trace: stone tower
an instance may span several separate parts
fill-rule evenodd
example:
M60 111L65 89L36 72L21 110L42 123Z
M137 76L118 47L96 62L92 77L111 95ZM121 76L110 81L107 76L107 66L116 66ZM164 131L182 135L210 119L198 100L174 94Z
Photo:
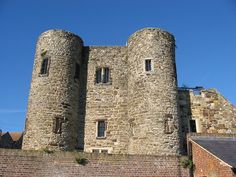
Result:
M82 55L83 42L81 38L71 33L60 30L50 30L43 33L38 39L35 58L30 92L28 104L28 109L26 123L26 131L24 137L22 149L40 149L44 148L70 150L73 149L77 146L77 138L78 124L76 119L78 116L79 92L79 82L80 66Z
M83 46L83 42L81 38L71 33L60 30L50 30L42 34L39 38L37 45L29 99L25 134L23 142L23 149L40 149L44 148L68 150L78 149L82 149L87 152L91 152L123 154L177 155L180 151L180 139L179 124L177 106L177 80L175 66L175 41L173 36L167 32L156 28L145 28L135 33L129 38L127 46Z
M169 33L156 28L145 28L133 34L128 41L128 64L130 69L128 76L128 94L129 98L128 109L128 114L132 132L129 144L129 154L135 154L167 155L175 155L179 153L180 148L179 124L177 106L177 81L175 65L175 41L173 36Z

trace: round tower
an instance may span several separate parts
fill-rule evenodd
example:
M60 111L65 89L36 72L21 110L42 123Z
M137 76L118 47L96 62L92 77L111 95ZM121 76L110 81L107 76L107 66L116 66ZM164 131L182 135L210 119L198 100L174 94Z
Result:
M128 41L128 62L129 66L128 85L128 93L129 99L128 110L129 120L131 128L131 136L129 146L129 154L135 154L167 155L177 155L180 151L180 147L179 124L177 106L177 82L175 60L175 43L174 36L167 32L156 28L145 28L133 34Z
M80 64L81 62L83 42L81 38L69 32L61 30L50 30L43 33L39 38L37 43L30 93L28 103L28 108L26 121L25 132L22 149L43 149L43 148L68 150L75 149L77 145L78 115L79 93Z

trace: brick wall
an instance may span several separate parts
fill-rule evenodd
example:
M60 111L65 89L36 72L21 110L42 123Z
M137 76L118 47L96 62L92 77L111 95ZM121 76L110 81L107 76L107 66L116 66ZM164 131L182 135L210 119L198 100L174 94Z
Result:
M192 150L193 158L193 162L195 166L194 175L196 177L236 177L236 175L232 172L231 168L221 161L214 156L203 149L198 145L194 143L192 143Z
M166 157L154 156L149 156L107 155L86 154L82 154L71 152L59 152L51 154L41 151L30 151L14 150L0 149L0 177L13 177L17 176L26 177L37 177L41 176L54 177L60 176L67 177L74 177L72 176L81 177L94 177L92 176L100 177L111 177L118 176L122 177L133 176L137 177L141 176L150 177L189 177L188 170L180 168L179 163L179 157L173 156ZM82 156L87 158L89 162L85 165L80 165L75 162L75 157Z

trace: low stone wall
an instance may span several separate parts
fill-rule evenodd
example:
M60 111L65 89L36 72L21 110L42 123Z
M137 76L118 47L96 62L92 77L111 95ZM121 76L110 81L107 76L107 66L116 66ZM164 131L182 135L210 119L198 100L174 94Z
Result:
M52 153L41 151L28 151L18 150L0 149L0 177L62 177L100 177L128 177L132 176L139 177L143 176L148 177L189 177L189 171L186 169L182 169L179 165L180 157L174 156L150 156L144 155L140 156L136 155L108 155L88 154L72 152L56 152ZM82 157L87 159L87 164L83 165L76 163L76 157Z

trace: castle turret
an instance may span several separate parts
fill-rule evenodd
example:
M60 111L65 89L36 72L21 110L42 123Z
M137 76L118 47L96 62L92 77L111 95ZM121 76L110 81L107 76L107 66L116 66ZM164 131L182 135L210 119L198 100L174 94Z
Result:
M128 109L129 120L131 127L131 136L129 146L129 153L134 154L170 155L175 155L179 153L180 149L179 124L177 106L177 82L175 64L175 42L174 38L170 33L154 28L147 28L136 32L128 39L128 62L129 66L128 85L128 94L129 98Z
M77 146L78 116L79 90L79 77L83 42L81 38L71 33L60 30L50 30L43 33L39 38L37 45L33 71L32 78L31 87L28 104L28 108L25 132L22 149L41 149L45 148L70 150L75 148Z

